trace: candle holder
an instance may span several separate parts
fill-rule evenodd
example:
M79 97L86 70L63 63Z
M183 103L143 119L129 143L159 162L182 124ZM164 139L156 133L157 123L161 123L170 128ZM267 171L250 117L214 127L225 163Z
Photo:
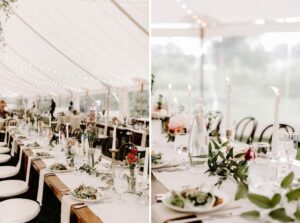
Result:
M108 150L112 153L112 156L111 167L117 162L116 158L116 154L120 151L118 149L114 149L112 148Z
M226 147L227 151L229 151L231 147L231 141L232 131L230 130L226 130L227 145Z

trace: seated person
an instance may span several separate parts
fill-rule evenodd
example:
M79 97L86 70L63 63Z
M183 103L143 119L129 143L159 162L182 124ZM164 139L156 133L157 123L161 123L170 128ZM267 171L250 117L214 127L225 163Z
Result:
M5 119L7 116L7 112L5 111L6 103L4 100L0 100L0 118L1 118Z

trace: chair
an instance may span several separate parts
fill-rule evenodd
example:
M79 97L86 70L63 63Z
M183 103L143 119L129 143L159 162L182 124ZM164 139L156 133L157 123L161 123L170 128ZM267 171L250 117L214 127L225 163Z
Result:
M123 161L124 159L125 161L125 157L130 153L130 149L132 148L137 149L136 145L132 143L126 143L122 145L121 145L119 149L119 151L117 155L117 160Z
M35 201L34 201L27 199L17 198L13 198L15 199L10 199L0 202L0 222L7 223L14 223L18 222L19 223L28 222L32 220L37 217L40 211L40 205Z
M79 140L81 137L82 133L83 133L81 129L77 128L79 129L75 129L72 133L71 136L74 137Z
M235 139L241 142L245 142L245 143L249 144L253 141L255 134L257 126L257 120L253 117L245 117L239 121L236 127Z
M273 124L272 124L270 125L269 125L262 131L258 140L260 142L265 141L271 144L272 140L272 134L271 132L269 136L265 136L266 133L271 131L273 127ZM291 126L287 124L281 124L283 123L279 124L279 129L282 130L283 130L288 133L289 132L295 132L294 128Z
M108 138L103 141L102 148L102 153L103 155L111 158L111 154L112 155L110 151L108 150L112 148L113 141L113 137L110 137ZM118 139L116 139L116 146L118 143ZM117 156L118 158L118 153Z

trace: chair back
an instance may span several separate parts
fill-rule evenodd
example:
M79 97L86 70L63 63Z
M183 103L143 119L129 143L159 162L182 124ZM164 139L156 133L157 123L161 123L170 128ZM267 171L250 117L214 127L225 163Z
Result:
M267 142L271 144L272 140L273 132L273 124L269 125L262 131L258 140L260 142ZM291 126L290 125L281 123L280 125L279 123L279 130L282 132L288 133L291 132L291 133L295 132L294 128Z
M245 143L249 144L253 141L255 134L257 126L257 120L253 117L245 117L239 121L236 127L235 139L241 142L245 142Z

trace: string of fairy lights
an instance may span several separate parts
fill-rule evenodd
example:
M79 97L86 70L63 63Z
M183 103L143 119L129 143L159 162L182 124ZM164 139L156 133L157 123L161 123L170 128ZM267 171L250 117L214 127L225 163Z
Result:
M193 12L192 7L191 7L185 2L187 1L181 0L175 0L186 13L187 15L191 15L191 17L195 22L196 23L200 25L201 27L205 27L207 26L207 22L197 14L198 13L194 11Z
M4 87L2 94L14 94L14 92L7 89L7 86L15 87L13 89L22 89L26 93L37 93L43 95L58 95L66 92L66 90L72 93L83 92L86 86L80 86L81 83L89 81L95 85L95 78L82 72L78 72L71 73L64 70L59 70L57 66L51 66L54 64L37 63L30 61L25 61L10 50L6 50L0 53L0 62L3 63L0 67L0 73L15 83L6 86L6 82L2 82ZM44 36L55 46L61 48L61 50L81 63L97 77L97 82L102 81L113 88L117 88L131 86L137 86L141 83L130 77L132 75L139 75L138 72L127 73L130 69L126 66L122 66L118 69L120 73L116 73L107 67L116 67L114 60L110 60L106 62L101 58L101 65L96 61L99 61L98 51L91 51L87 58L84 54L90 50L85 48L84 52L79 51L66 40L54 35L40 25L36 23L34 19L27 16L22 18ZM27 39L20 36L22 35L18 35L12 39L21 38L23 42ZM32 83L35 87L31 86L24 82L24 80ZM70 83L70 79L75 80L71 85ZM119 55L109 55L113 58ZM123 75L124 72L129 74L129 76ZM105 58L105 53L100 55ZM109 62L114 63L109 66ZM6 70L6 66L11 69ZM103 43L99 42L99 46ZM49 75L54 78L49 78ZM59 78L63 76L65 78ZM125 63L125 61L120 61Z

